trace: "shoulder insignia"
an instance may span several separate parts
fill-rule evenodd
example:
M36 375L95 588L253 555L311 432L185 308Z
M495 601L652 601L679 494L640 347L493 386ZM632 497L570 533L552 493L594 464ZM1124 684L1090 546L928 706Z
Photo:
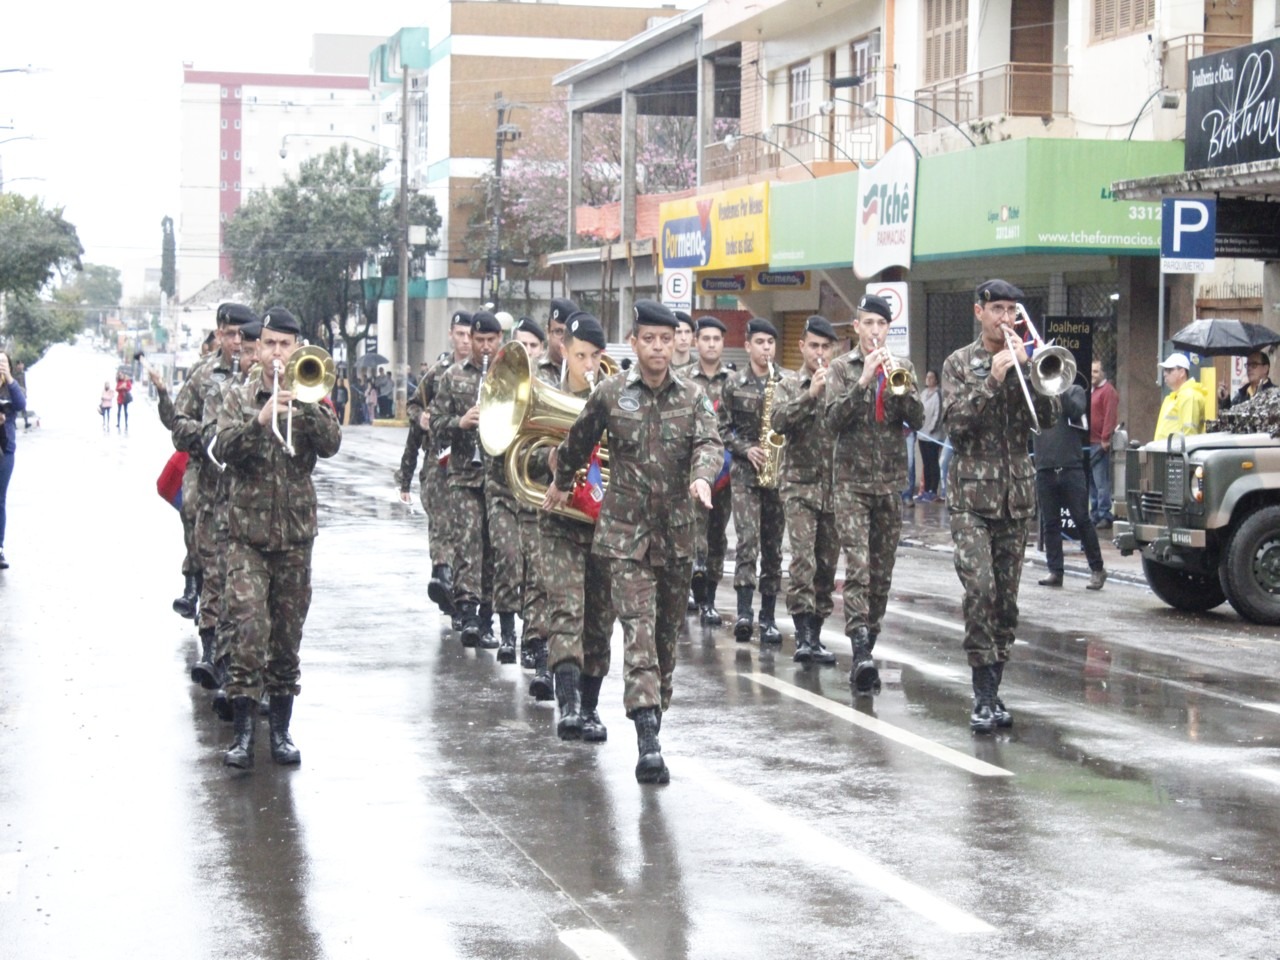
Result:
M630 388L619 396L617 403L618 407L623 410L629 412L634 412L640 410L640 400L634 391Z

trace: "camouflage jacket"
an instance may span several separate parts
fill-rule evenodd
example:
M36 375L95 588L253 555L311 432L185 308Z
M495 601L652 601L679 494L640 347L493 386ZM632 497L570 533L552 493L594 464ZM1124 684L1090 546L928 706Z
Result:
M587 465L592 450L607 429L610 475L595 533L593 552L604 557L648 561L656 567L692 556L698 505L687 489L696 478L712 483L724 460L712 405L703 392L688 381L669 374L656 391L649 389L635 367L606 378L587 399L586 405L557 453L556 487L570 490L576 470Z
M776 389L773 422L774 430L786 436L787 441L781 478L785 492L801 492L819 498L825 509L831 509L832 473L834 446L834 437L825 419L823 397L813 398L808 394L813 375L802 369L796 376L783 380Z
M1011 369L1001 384L991 376L992 355L979 340L950 354L942 369L943 422L954 451L947 480L947 505L949 510L971 512L984 517L1026 519L1035 513L1035 473L1028 453L1032 421L1016 372ZM1052 426L1060 408L1057 399L1031 392L1042 428Z
M318 458L332 457L339 449L342 433L333 412L323 403L295 403L293 422L294 457L289 455L273 434L270 426L260 426L256 416L272 395L257 377L226 392L217 420L216 452L225 463L229 486L229 534L232 539L263 551L279 551L310 542L317 534L317 506L312 474ZM282 415L281 430L286 429Z
M739 466L745 468L745 473L751 477L750 486L756 486L756 469L750 466L747 456L750 447L759 445L764 396L767 377L756 377L748 362L742 370L732 372L723 383L721 403L718 412L718 423L723 444L732 454L735 465L735 478ZM774 410L780 393L775 385L774 396ZM782 379L791 375L775 366Z
M217 489L221 473L209 460L208 447L216 432L217 419L225 393L235 382L240 382L232 372L232 365L225 363L220 351L210 355L205 362L194 369L175 402L175 424L171 431L175 447L186 450L193 459L201 462L197 492L202 505L211 506L217 498ZM215 445L214 455L221 461L222 457Z
M481 465L472 464L473 453L478 447L478 429L463 430L459 425L461 417L476 404L481 380L481 365L470 358L464 363L451 365L440 377L435 395L429 404L435 445L451 448L448 469L448 478L450 486L482 489L484 484L484 455L481 451Z
M436 361L423 376L407 405L407 415L411 422L416 422L422 413L429 412L431 403L436 395L441 377L454 363L453 352L447 351L440 354ZM424 449L431 446L430 440L435 439L434 427L430 437L423 437Z
M174 401L168 389L158 392L158 400L157 411L160 420L165 429L172 431L177 421L177 416Z
M427 432L422 430L417 416L410 414L408 431L399 469L396 473L400 491L404 493L409 492L414 473L417 467L419 453L429 446ZM426 450L426 455L423 460L423 467L419 479L425 479L429 467L434 461L430 450Z
M886 388L883 394L883 420L876 419L876 400L879 389L877 377L865 388L858 384L866 366L860 347L855 348L830 363L825 391L825 416L828 428L835 439L834 464L834 488L865 494L901 493L907 482L907 458L904 428L917 431L923 422L924 410L914 382L914 369L909 360L899 359L899 364L912 375L913 385L904 395L894 395Z
M723 403L723 396L725 384L734 372L720 363L715 374L710 377L704 373L696 361L693 365L678 372L682 378L690 380L701 387L711 401L712 405L718 416Z

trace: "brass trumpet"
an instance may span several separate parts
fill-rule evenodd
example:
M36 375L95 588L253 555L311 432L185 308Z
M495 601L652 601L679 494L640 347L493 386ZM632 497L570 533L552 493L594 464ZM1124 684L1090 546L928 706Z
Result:
M909 392L914 386L914 378L908 369L901 366L891 352L885 347L887 339L877 344L877 349L882 348L886 349L887 361L882 364L882 369L885 375L888 389L892 395L901 396Z

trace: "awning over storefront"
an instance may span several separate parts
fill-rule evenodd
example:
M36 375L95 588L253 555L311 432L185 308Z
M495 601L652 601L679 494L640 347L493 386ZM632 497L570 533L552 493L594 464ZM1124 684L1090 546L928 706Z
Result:
M920 164L914 258L919 261L1033 254L1158 255L1160 242L1159 204L1142 201L1116 203L1111 186L1118 180L1172 174L1183 166L1182 143L1045 139L1025 139L994 144L924 158Z
M768 261L771 268L778 270L849 268L852 261L855 240L858 176L857 171L809 180L776 184L772 187Z

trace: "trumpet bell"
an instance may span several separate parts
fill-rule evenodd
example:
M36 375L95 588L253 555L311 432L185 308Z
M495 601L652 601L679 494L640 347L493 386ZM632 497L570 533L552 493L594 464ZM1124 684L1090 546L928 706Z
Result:
M299 349L291 355L285 369L284 378L291 386L295 398L304 403L313 403L318 402L331 391L336 381L336 367L330 354L319 346L309 345Z
M1075 382L1077 367L1073 354L1067 348L1055 345L1047 345L1036 350L1033 355L1030 372L1030 378L1033 388L1043 396L1060 396Z
M892 395L901 396L909 392L913 385L913 378L911 374L906 368L896 365L886 378L887 387Z

